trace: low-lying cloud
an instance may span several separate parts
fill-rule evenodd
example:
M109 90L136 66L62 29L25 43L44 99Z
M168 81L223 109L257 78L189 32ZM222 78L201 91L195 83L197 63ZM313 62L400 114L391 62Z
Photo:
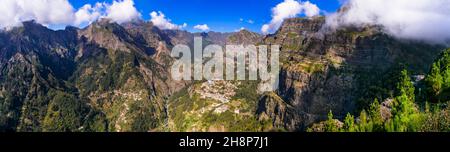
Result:
M262 33L267 34L275 32L281 25L285 19L290 18L296 17L301 14L303 14L308 17L312 17L320 14L320 9L314 4L308 1L304 2L293 0L286 0L273 8L272 9L272 18L270 22L270 23L263 25L261 29Z
M77 10L75 10L68 0L2 0L0 7L0 29L18 26L21 26L21 23L25 21L34 20L38 23L48 26L53 25L68 25L79 26L88 24L100 18L108 18L115 22L121 23L140 18L141 14L137 10L134 5L134 0L114 0L112 4L104 3L96 3L94 6L87 4Z
M361 26L370 24L371 25L382 25L384 32L389 34L398 38L424 41L432 43L449 44L450 40L450 0L348 0L345 5L347 7L342 11L328 16L326 25L330 28L335 29L344 26Z

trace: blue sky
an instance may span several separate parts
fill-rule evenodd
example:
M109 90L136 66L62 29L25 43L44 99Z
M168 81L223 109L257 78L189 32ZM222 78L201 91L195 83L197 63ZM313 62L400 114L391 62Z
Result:
M271 20L271 9L284 0L134 0L135 6L145 20L149 19L149 13L153 11L162 11L174 24L180 24L187 23L188 27L184 29L191 31L198 31L193 28L194 25L203 24L207 24L212 31L227 32L231 32L241 28L242 27L258 32L260 31L262 25L265 24ZM339 0L311 0L311 2L317 5L323 12L335 12L340 7ZM94 4L97 2L104 2L111 3L113 0L69 0L76 10L86 4ZM255 23L247 23L250 19Z

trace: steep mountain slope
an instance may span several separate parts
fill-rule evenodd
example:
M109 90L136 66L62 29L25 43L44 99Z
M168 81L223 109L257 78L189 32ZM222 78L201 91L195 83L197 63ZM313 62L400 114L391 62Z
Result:
M79 37L83 40L77 61L78 65L76 70L71 80L79 90L81 96L88 98L93 109L100 111L104 114L108 124L108 130L113 131L149 131L156 128L162 124L165 119L164 101L162 99L170 92L165 81L168 80L168 75L162 66L152 59L152 56L157 53L156 48L152 46L148 46L139 39L130 34L121 26L115 23L109 23L109 21L101 21L91 25L85 29L79 31Z
M165 42L157 38L148 38L159 33L151 34L151 30L145 35L136 34L115 23L111 23L107 20L101 20L82 30L71 28L60 31L53 31L32 22L24 23L23 27L16 28L1 33L2 42L1 61L1 111L1 130L31 131L149 131L160 127L166 122L165 99L170 94L180 89L187 84L172 81L165 67L172 61L163 59L169 57L159 52L168 52Z
M2 45L0 53L0 65L1 69L0 78L1 96L0 101L0 130L25 130L33 131L41 130L36 126L40 126L45 115L47 109L46 107L52 97L51 92L57 90L70 90L71 88L65 85L63 81L69 77L75 66L73 59L76 54L74 47L76 46L77 40L75 34L77 29L71 28L61 31L52 31L31 21L23 23L23 27L15 28L7 32L1 32Z
M391 71L402 64L415 73L419 74L428 71L428 67L443 48L423 43L395 39L385 34L375 26L368 26L363 28L351 27L346 27L333 31L324 31L322 26L324 22L324 17L317 17L312 19L295 18L286 20L276 33L265 38L265 44L282 44L281 57L282 66L279 90L275 93L280 97L266 96L260 101L258 113L261 119L272 118L275 126L282 127L292 131L301 130L317 121L326 119L328 113L331 109L337 118L342 118L348 112L352 112L358 108L366 106L368 101L372 101L376 97L387 96L391 94L382 89L391 87L395 84L389 83Z

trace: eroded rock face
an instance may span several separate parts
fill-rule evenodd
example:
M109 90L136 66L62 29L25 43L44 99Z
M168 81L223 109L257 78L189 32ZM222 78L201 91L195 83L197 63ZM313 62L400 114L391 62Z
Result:
M301 115L296 114L296 112L295 107L292 106L284 102L277 94L273 93L267 93L261 98L259 103L258 104L258 108L256 112L257 115L259 120L269 120L273 123L273 127L278 128L284 128L290 130L297 130L298 127L303 120Z
M299 126L302 129L312 123L313 123L319 119L326 119L326 115L330 110L333 111L339 115L343 115L347 112L352 111L355 107L355 98L353 84L353 80L351 76L341 75L335 75L330 72L308 74L292 71L283 71L280 75L281 79L280 88L278 93L284 101L293 106L297 113L303 117Z
M282 65L279 90L275 93L283 100L275 102L271 98L263 97L260 102L259 109L266 109L258 115L264 114L275 120L273 124L284 126L289 130L303 130L315 122L325 120L328 112L332 111L336 118L343 118L346 113L355 111L363 100L373 100L374 97L367 93L369 89L383 84L383 79L389 72L393 68L400 64L406 64L408 69L417 73L426 72L428 66L441 50L440 46L429 45L422 43L396 39L384 34L377 26L368 26L363 28L347 27L333 31L325 31L322 27L325 18L319 17L310 19L288 19L275 34L267 36L263 41L267 44L282 44L280 58ZM280 109L281 105L289 105L293 109L287 110ZM280 123L280 119L285 120Z

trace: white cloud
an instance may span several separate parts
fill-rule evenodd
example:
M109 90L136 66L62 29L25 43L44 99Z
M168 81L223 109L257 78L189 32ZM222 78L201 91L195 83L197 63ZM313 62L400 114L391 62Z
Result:
M384 29L385 32L399 38L418 40L435 43L450 43L450 0L383 0L347 0L347 9L346 11L330 15L327 19L327 27L336 28L340 26L357 25L357 26L369 24L381 25Z
M301 4L303 4L303 5L305 16L310 17L312 17L320 14L320 10L318 6L317 5L312 3L308 1L305 2Z
M133 0L114 0L112 4L102 3L98 3L94 6L87 4L77 10L75 10L68 0L2 0L0 7L0 29L17 26L21 26L21 23L25 21L34 20L38 23L48 26L55 25L72 25L79 26L83 24L88 24L100 18L110 18L112 21L120 23L126 22L140 17L140 13L135 9Z
M76 19L74 23L74 25L78 25L77 26L84 24L89 24L95 21L104 15L102 13L104 9L104 3L96 3L96 4L93 8L91 4L87 4L80 8L75 14Z
M131 21L131 20L140 18L141 15L137 10L134 5L134 1L132 0L124 0L122 1L113 1L113 4L111 5L107 5L107 7L106 14L107 12L106 18L112 19L114 21L118 23L121 23Z
M156 26L161 29L167 29L171 30L180 29L187 27L187 24L185 23L182 25L177 25L173 23L171 23L171 20L166 18L164 14L161 12L156 12L154 11L150 13L151 18L150 21Z
M247 23L252 24L254 24L254 21L250 19L251 20L247 20Z
M10 27L15 26L20 26L23 21L34 20L39 23L47 25L50 24L69 24L75 19L73 12L74 10L71 4L66 0L2 0L0 7L0 28Z
M194 30L195 29L203 31L208 31L210 29L207 24L201 24L203 25L198 25L194 26Z
M295 0L286 0L273 8L272 9L272 19L269 23L262 26L261 31L265 34L271 33L278 29L281 25L282 23L285 19L295 17L302 13L303 13L308 17L319 15L320 11L320 9L316 6L318 5L313 4L308 1L304 2L300 2Z
M94 7L89 4L87 4L82 7L75 13L76 19L74 23L74 25L79 26L83 24L89 24L99 19L100 18L107 18L114 22L121 23L128 22L133 20L138 19L142 16L141 15L137 10L134 5L134 1L132 0L114 0L112 4L104 3L96 3Z

